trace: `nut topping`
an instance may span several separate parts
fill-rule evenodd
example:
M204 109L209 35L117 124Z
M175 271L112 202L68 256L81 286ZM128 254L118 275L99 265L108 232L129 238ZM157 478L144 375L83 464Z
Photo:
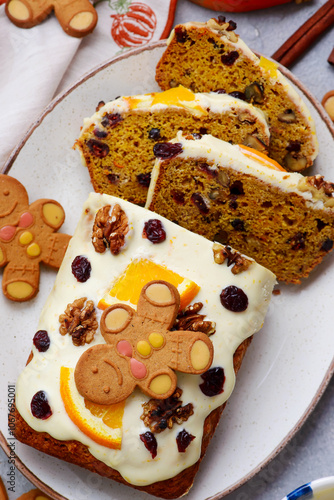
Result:
M213 246L214 262L218 264L223 264L227 258L227 267L233 266L231 270L234 275L238 274L248 269L252 262L252 261L243 256L237 252L232 250L230 246L223 246L217 243L214 243Z
M206 334L209 336L214 334L216 326L215 322L210 321L203 319L206 317L198 312L202 309L203 305L200 301L196 303L188 306L183 310L179 312L174 325L174 330L179 330L198 331Z
M59 331L63 336L67 334L72 335L72 341L75 346L81 346L92 341L98 326L94 304L92 300L85 301L88 299L85 297L77 299L72 303L68 304L64 313L59 316L60 327Z
M113 207L111 214L110 213L111 206L107 205L99 210L96 215L93 227L92 242L96 252L103 253L108 247L113 255L118 255L125 242L125 237L129 230L128 219L125 213L117 203Z
M313 199L317 200L321 199L326 207L334 207L334 199L333 195L334 191L334 183L328 182L324 180L323 176L317 175L303 178L298 184L298 188L303 192L307 191L311 191Z

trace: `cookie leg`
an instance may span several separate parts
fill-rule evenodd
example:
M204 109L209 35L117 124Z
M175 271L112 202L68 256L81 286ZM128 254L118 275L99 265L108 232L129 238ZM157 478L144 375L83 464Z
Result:
M9 19L17 26L21 28L30 28L38 24L44 20L49 14L52 10L52 5L49 1L45 1L40 2L35 0L8 0L5 7L6 14Z
M32 298L37 294L39 287L39 263L31 261L27 263L16 263L10 262L5 268L2 281L2 287L4 295L9 299L14 301L21 302L26 301Z
M164 368L166 369L161 369L152 374L151 376L140 384L139 384L142 390L151 397L157 399L165 399L172 395L176 388L177 384L177 378L174 372L168 368Z
M205 333L194 332L178 331L176 332L169 333L167 342L171 344L170 349L170 357L169 366L176 370L186 373L200 374L207 370L211 365L213 357L213 348L212 343Z
M56 3L55 8L55 13L61 26L66 33L74 37L80 38L92 32L97 24L97 12L91 3L87 0L73 0L62 6L61 2Z

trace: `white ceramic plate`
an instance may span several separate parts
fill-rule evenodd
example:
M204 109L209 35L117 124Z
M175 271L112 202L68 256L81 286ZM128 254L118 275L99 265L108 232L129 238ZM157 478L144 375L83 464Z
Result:
M299 286L280 286L281 294L273 297L264 328L255 336L238 377L237 385L191 490L188 500L199 500L223 497L248 480L277 454L300 427L321 396L334 370L334 337L332 333L334 318L334 293L332 285L334 274L334 254L327 257L306 282ZM82 204L91 189L88 172L81 164L79 154L71 148L79 133L84 117L92 115L99 100L108 101L121 94L125 95L159 91L154 79L155 67L165 47L164 42L158 42L144 49L133 51L98 68L65 93L55 99L31 128L11 156L4 170L20 180L27 188L31 201L41 198L54 198L64 206L68 217L61 231L72 233L80 216ZM113 500L146 499L147 495L43 454L10 439L17 467L33 482L57 499L83 500L94 498ZM11 303L0 294L2 362L0 390L1 396L0 426L2 445L8 455L7 396L8 384L14 383L28 356L40 311L56 277L54 272L43 268L39 295L29 303ZM283 71L304 96L315 119L320 143L320 153L315 166L316 172L334 180L334 131L320 106L288 71Z

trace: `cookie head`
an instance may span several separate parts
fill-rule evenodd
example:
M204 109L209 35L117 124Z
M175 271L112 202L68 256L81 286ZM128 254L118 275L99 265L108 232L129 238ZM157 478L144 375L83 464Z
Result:
M5 174L0 174L0 227L6 224L16 224L22 211L27 209L29 201L27 192L23 185L17 180Z

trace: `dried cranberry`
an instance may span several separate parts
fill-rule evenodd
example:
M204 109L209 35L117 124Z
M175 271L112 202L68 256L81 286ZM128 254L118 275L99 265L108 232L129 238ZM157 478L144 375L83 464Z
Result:
M160 220L156 219L151 219L144 223L143 237L147 238L150 241L155 244L162 243L166 238L166 233Z
M239 53L236 51L232 51L230 52L221 56L221 61L224 65L228 66L232 66L239 56Z
M149 187L151 178L151 173L140 173L142 174L138 174L137 177L138 183L144 187Z
M217 89L213 92L220 94L225 94L226 92L224 89L220 88L218 89Z
M238 205L237 201L236 200L234 196L229 202L229 207L234 210L237 209Z
M48 402L47 397L44 391L41 390L36 393L33 397L31 401L31 411L33 416L40 419L44 420L48 418L52 415L52 411Z
M75 277L78 281L82 283L87 281L90 277L91 271L91 265L89 261L86 257L82 256L76 256L73 261L71 266L72 272Z
M93 131L94 135L99 138L104 138L109 134L106 131L98 129L99 128L95 128Z
M110 173L111 174L107 174L107 178L108 180L111 184L115 184L115 185L119 183L120 176L116 174Z
M329 224L327 224L320 219L316 219L317 225L317 229L320 231L325 227L328 225Z
M199 132L201 135L206 135L208 132L207 128L203 127L200 127Z
M332 240L329 238L328 238L322 243L321 250L328 252L333 248L333 240Z
M122 116L118 113L112 113L114 114L108 113L106 113L101 121L102 126L106 127L110 127L112 128L116 126L117 124L123 120Z
M243 290L235 286L231 285L223 289L220 295L220 299L223 306L230 311L235 312L242 312L246 310L248 306L248 298Z
M305 247L305 241L306 233L297 232L289 241L287 242L291 244L291 248L294 250L298 250L306 248Z
M191 199L192 203L197 207L202 214L207 214L209 213L209 209L206 204L203 198L198 192L192 194Z
M195 436L194 436L189 433L184 429L180 432L179 432L176 438L177 445L179 453L185 452L187 448L190 444L193 439L195 439Z
M35 334L33 338L33 343L40 353L41 352L45 352L49 349L50 343L50 339L46 330L40 330L35 333Z
M287 147L286 148L287 151L292 152L300 152L301 148L301 143L298 141L290 141Z
M106 144L98 140L93 139L89 139L86 144L92 154L100 158L103 158L107 156L109 152L109 146Z
M154 155L159 158L166 159L170 159L179 154L183 151L182 146L182 144L178 143L170 143L166 142L168 143L158 143L154 145L153 150Z
M160 139L160 129L158 128L152 128L149 132L148 136L149 136L150 139L156 140Z
M231 96L237 98L241 100L246 101L246 96L244 92L238 91L233 91L228 94Z
M217 177L218 173L217 170L210 168L210 166L206 163L204 162L200 162L198 166L199 169L204 172L211 177Z
M188 35L186 30L179 26L180 27L176 27L174 31L175 33L176 41L181 44L183 44L188 40L190 39Z
M210 369L201 375L203 382L199 386L201 390L206 396L211 397L215 396L222 393L224 389L225 376L223 367L215 367Z
M244 221L238 218L231 221L231 224L232 226L235 230L240 231L245 231L244 222Z
M176 203L180 205L184 205L185 203L185 201L184 194L178 191L174 190L171 193L173 199Z
M232 183L230 187L230 193L233 195L244 195L243 183L242 182L237 180Z
M149 431L146 432L140 435L140 439L144 444L146 448L151 454L153 459L157 456L157 441L153 433Z

